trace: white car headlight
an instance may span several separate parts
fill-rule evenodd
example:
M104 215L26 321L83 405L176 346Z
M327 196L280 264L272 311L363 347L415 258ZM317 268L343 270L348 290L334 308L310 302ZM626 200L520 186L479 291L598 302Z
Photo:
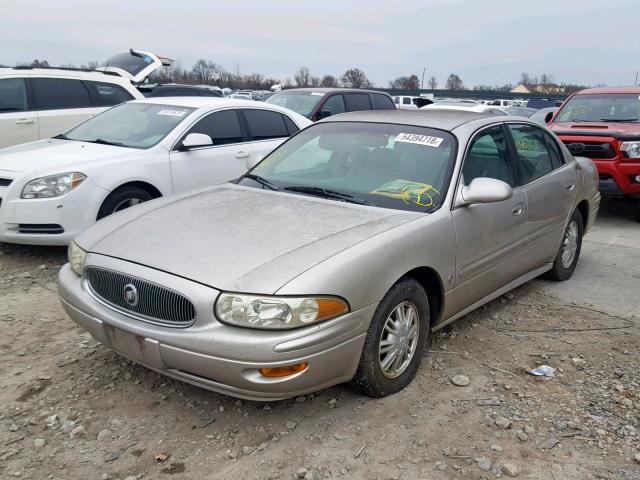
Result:
M81 248L73 241L69 244L68 253L68 257L70 266L73 272L82 277L82 275L86 260L87 252Z
M341 315L349 311L349 306L346 301L333 297L292 297L260 296L230 293L222 292L216 301L215 310L217 318L222 322L244 327L260 329L288 329L304 326Z
M632 141L630 142L624 142L621 144L620 151L626 152L628 157L634 159L640 158L640 141Z
M69 192L77 187L87 178L84 174L76 172L64 173L35 179L26 184L22 191L21 198L26 199L53 198L61 196Z

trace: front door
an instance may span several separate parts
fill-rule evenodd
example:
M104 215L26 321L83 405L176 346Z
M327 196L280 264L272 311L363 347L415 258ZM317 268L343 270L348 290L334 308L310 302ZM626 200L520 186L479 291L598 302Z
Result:
M186 132L183 138L190 133L199 133L207 135L212 139L214 145L186 150L181 149L180 142L170 154L171 167L174 192L178 193L223 183L238 177L246 171L246 166L253 153L252 144L246 143L236 109L218 111L207 115L201 119Z
M514 188L513 197L507 200L493 203L475 204L456 208L452 211L456 237L456 275L453 299L455 306L454 311L461 310L503 286L524 273L520 258L526 247L526 218L527 202L524 188ZM504 126L496 125L478 132L471 143L464 160L461 182L465 185L469 185L473 179L481 177L494 178L504 181L513 187L517 186L514 164Z
M0 81L0 148L36 140L38 139L38 114L34 111L30 110L29 106L26 82L24 78L2 78Z

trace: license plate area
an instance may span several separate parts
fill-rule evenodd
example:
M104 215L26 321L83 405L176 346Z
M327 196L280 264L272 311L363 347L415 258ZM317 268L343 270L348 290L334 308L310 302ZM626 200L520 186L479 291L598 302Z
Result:
M104 323L104 332L110 347L114 350L136 361L143 363L149 363L154 356L147 351L147 344L144 337L138 336Z

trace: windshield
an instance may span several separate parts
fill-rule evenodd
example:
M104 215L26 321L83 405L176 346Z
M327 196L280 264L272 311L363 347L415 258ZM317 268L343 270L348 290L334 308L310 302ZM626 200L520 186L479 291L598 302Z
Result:
M303 91L282 91L277 93L276 93L267 99L266 102L290 109L303 116L309 117L316 106L325 94L321 92Z
M575 95L563 105L554 122L591 122L624 121L635 122L640 118L640 95L636 94L590 94L586 95Z
M59 137L71 140L108 144L141 149L152 147L158 143L195 109L193 108L171 105L143 103L125 103L99 114Z
M389 124L332 122L311 126L297 135L270 154L241 180L242 184L313 195L337 200L403 210L427 212L437 209L444 199L455 156L456 142L452 134L444 131L421 127Z

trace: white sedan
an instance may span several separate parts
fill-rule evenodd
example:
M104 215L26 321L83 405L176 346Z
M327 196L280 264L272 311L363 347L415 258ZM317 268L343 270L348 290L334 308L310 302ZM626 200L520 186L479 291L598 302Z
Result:
M101 218L147 200L207 187L236 178L290 136L311 123L307 118L281 107L258 102L206 97L165 97L128 102L115 107L56 137L0 150L0 242L48 245L66 245L81 231Z

